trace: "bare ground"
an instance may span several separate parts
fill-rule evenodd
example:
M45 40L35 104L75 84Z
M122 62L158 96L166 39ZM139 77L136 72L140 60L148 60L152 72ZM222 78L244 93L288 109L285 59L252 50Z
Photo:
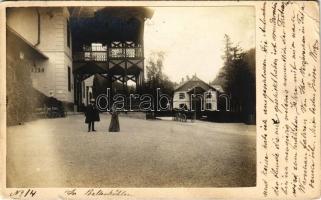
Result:
M101 115L101 121L96 126L97 132L88 134L86 124L84 124L84 117L79 114L65 118L53 119L43 119L27 123L23 125L9 127L7 133L7 187L231 187L256 186L256 139L255 126L231 123L217 123L197 121L193 123L187 123L162 120L151 121L124 117L120 117L121 133L109 133L108 128L110 119L109 115Z

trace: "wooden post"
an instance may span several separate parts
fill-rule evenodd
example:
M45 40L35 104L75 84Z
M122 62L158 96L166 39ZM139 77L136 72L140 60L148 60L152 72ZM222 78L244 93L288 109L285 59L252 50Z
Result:
M128 94L128 90L127 81L128 81L127 74L127 69L128 65L127 67L128 62L127 57L127 45L125 41L124 45L125 43L124 47L125 45L124 49L126 50L124 50L125 54L125 73L124 80L123 80L125 83L125 90L126 96Z
M194 105L194 110L195 108L193 118L194 122L196 119L196 101L195 103L196 97L196 92L195 88L197 87L194 87L193 91L194 89L194 96L195 100L193 101Z

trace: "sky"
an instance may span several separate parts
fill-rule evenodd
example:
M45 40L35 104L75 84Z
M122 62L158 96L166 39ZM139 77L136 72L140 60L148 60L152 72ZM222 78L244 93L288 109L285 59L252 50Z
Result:
M222 57L224 46L224 34L228 34L233 42L241 47L245 50L255 47L255 12L254 7L247 7L242 7L151 7L154 11L153 18L145 21L144 39L145 57L147 61L152 53L161 51L165 52L164 65L164 73L173 81L179 82L182 77L195 75L206 82L212 81L216 76L223 63Z

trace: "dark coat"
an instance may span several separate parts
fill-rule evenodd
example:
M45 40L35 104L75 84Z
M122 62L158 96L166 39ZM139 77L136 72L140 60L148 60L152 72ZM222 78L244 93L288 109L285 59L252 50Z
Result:
M86 107L85 112L85 117L86 115L85 123L87 123L95 121L100 121L99 112L96 107L90 104Z

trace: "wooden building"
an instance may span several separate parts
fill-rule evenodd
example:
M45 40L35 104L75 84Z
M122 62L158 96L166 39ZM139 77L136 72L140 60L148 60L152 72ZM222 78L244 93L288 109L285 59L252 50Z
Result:
M71 15L71 21L73 56L73 68L75 87L75 105L81 104L82 96L81 82L92 75L97 74L104 77L109 80L111 88L113 82L117 81L123 83L123 92L128 92L127 83L130 80L136 83L136 87L140 87L144 81L144 23L147 18L151 18L153 14L152 10L140 7L112 7L100 8L81 7L70 9Z
M32 84L36 90L49 97L54 97L63 102L66 108L73 109L84 103L87 93L88 80L84 85L83 81L95 74L99 74L112 82L117 81L121 82L125 91L129 80L134 81L138 87L144 83L144 44L143 37L145 20L152 17L153 11L149 9L141 7L71 7L31 8L7 8L7 32L12 35L13 33L15 41L11 41L7 46L7 53L12 60L17 60L22 59L22 55L31 53L19 52L16 55L10 51L10 45L14 45L19 42L33 49L28 51L36 52L39 56L29 57L31 63L30 67Z

